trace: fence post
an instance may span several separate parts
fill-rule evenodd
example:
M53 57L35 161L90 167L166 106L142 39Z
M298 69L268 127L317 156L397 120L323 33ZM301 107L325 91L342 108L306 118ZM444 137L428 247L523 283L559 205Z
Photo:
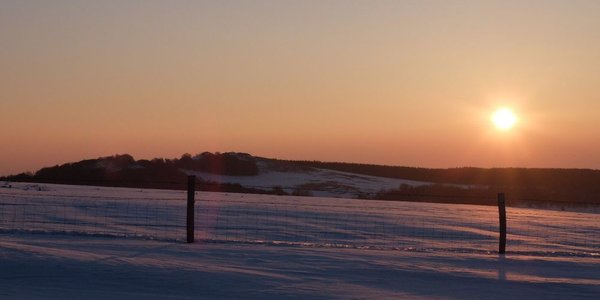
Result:
M194 219L195 189L196 177L193 175L190 176L188 176L187 200L187 221L186 225L187 231L187 243L194 243Z
M506 210L505 197L504 193L499 193L498 196L499 219L499 248L498 253L501 254L505 254L506 244Z

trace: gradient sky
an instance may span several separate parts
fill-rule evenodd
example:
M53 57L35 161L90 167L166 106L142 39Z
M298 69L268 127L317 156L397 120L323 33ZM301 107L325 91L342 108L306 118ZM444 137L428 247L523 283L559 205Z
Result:
M41 167L126 152L137 158L178 157L184 153L239 151L267 157L434 167L502 167L507 166L600 168L600 1L156 1L45 1L1 0L0 11L0 175L37 170ZM488 119L495 108L509 106L519 115L519 123L512 131L498 131Z

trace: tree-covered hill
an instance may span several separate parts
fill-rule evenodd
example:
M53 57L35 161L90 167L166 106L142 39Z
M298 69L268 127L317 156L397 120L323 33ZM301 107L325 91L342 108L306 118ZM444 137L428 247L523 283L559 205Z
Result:
M34 173L25 173L0 178L0 180L133 187L185 189L187 173L198 172L231 176L255 176L261 172L259 164L268 165L270 170L301 173L308 176L313 169L325 169L366 175L432 183L416 186L403 185L394 189L382 190L376 193L363 193L359 197L373 199L489 204L490 200L482 201L482 199L493 199L498 192L503 192L509 195L507 202L512 205L535 202L594 204L600 204L600 170L582 169L478 168L467 167L463 168L438 169L334 162L278 160L256 157L243 153L213 153L206 152L196 155L184 154L179 158L169 159L157 158L150 160L135 160L131 155L125 154L86 160L43 168ZM208 181L198 178L197 186L198 190L255 193L280 194L287 193L280 187L268 181L256 186L243 186L237 183ZM310 192L303 193L294 187L299 194L310 194Z

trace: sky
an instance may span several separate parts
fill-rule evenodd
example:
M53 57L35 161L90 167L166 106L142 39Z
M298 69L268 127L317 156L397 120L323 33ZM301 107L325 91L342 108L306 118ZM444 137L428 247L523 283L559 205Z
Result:
M353 162L441 168L454 167L547 167L600 169L600 1L257 1L63 1L1 0L0 11L0 176L90 158L128 153L139 159L157 157L174 158L186 153L237 151L271 158ZM489 121L494 110L508 106L517 116L518 122L511 130L499 130Z

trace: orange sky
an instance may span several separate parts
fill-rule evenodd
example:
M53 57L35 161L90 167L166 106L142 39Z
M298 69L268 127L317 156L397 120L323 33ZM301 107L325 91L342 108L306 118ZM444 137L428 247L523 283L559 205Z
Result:
M36 170L44 166L127 152L138 158L172 157L205 151L238 151L268 157L435 167L502 166L600 168L600 1L157 1L8 1L0 2L0 125L3 130L0 151L0 175ZM500 106L511 106L520 118L516 127L507 133L496 130L489 121L490 114Z

